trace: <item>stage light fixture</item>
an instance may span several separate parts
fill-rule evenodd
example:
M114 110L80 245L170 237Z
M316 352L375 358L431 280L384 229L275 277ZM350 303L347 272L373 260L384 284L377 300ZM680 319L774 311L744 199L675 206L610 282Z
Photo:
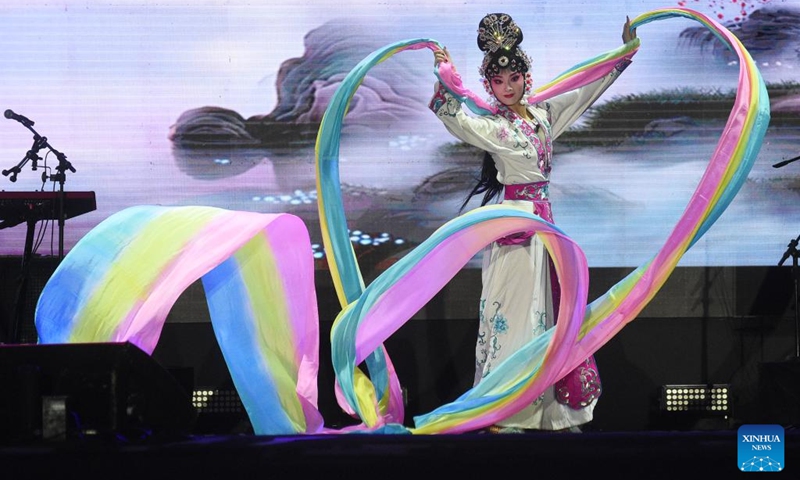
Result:
M192 403L198 413L240 413L245 410L236 390L209 389L193 390Z
M663 385L661 389L660 408L661 412L686 412L703 413L709 415L719 415L726 416L731 414L730 386L726 384L680 384L678 385Z

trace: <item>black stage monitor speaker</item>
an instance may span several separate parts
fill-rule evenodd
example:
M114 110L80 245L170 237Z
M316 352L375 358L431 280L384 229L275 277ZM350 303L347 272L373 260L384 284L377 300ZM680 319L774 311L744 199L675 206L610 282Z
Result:
M189 395L179 382L146 353L131 343L89 343L85 344L19 345L0 345L0 426L0 439L6 442L38 440L63 440L75 438L122 436L128 439L150 438L154 435L170 436L190 433L197 415Z

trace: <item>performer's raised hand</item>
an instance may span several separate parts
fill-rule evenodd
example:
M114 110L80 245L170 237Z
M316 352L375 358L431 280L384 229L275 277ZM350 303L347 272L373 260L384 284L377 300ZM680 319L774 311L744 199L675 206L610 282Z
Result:
M626 20L623 28L622 37L623 43L627 43L637 38L636 30L635 28L631 29L631 25L630 20L628 16L626 16Z
M456 71L449 53L446 47L441 49L434 50L434 57L435 61L434 65L437 66L443 62L451 64L452 71Z

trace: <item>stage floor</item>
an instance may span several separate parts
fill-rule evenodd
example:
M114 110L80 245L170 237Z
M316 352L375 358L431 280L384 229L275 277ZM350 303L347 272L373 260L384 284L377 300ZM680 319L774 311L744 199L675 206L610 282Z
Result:
M688 475L693 478L735 478L751 472L739 472L736 430L725 431L540 433L494 435L478 433L451 435L386 435L354 434L288 436L228 435L189 436L182 438L137 440L93 438L0 447L0 457L8 479L35 478L140 478L144 479L167 478L366 478L495 478L507 475L523 475L528 478L578 478L607 474L616 478L673 479ZM800 478L800 430L786 428L785 433L785 463L781 478Z

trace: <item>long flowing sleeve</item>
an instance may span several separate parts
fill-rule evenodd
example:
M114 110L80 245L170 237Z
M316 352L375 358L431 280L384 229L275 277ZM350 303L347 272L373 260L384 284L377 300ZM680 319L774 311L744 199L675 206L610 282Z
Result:
M502 137L501 131L503 127L492 116L470 116L463 110L461 102L450 94L440 83L428 106L452 135L462 141L492 153L497 152L501 147L495 139Z
M557 138L584 114L613 83L631 62L628 58L620 60L612 71L599 79L580 88L562 94L552 98L546 102L551 122L551 134L553 139Z

